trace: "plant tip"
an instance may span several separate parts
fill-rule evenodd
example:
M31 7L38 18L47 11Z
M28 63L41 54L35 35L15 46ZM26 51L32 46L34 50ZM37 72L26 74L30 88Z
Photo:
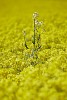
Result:
M38 16L39 18L39 14L36 12L33 13L33 17L35 20Z

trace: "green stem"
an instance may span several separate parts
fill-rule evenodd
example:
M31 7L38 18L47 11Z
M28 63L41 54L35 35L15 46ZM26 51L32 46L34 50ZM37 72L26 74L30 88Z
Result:
M36 34L36 29L35 22L35 18L34 20L34 49L35 51L35 46L36 40L35 42Z

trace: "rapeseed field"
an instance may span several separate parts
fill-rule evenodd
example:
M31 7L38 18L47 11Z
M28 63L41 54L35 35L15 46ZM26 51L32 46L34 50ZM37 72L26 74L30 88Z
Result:
M65 0L4 0L0 1L0 100L67 100L67 1Z

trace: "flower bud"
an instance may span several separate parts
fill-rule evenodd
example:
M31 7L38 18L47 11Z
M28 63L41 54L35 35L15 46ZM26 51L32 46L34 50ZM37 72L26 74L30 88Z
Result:
M40 27L43 23L42 20L41 22L39 22Z
M36 12L34 13L33 14L33 18L35 19L40 15Z
M38 20L35 20L35 25L38 25L39 21L38 23Z

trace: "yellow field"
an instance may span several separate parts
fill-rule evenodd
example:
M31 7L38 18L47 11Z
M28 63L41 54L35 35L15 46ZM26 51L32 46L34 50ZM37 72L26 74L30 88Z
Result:
M67 100L67 1L65 0L0 0L0 100ZM33 16L34 12L38 12L40 16L36 19L35 17L33 20ZM42 24L41 27L37 25ZM42 20L43 24L39 22L41 22ZM35 18L35 22L34 24L34 20ZM35 39L35 44L34 42Z

